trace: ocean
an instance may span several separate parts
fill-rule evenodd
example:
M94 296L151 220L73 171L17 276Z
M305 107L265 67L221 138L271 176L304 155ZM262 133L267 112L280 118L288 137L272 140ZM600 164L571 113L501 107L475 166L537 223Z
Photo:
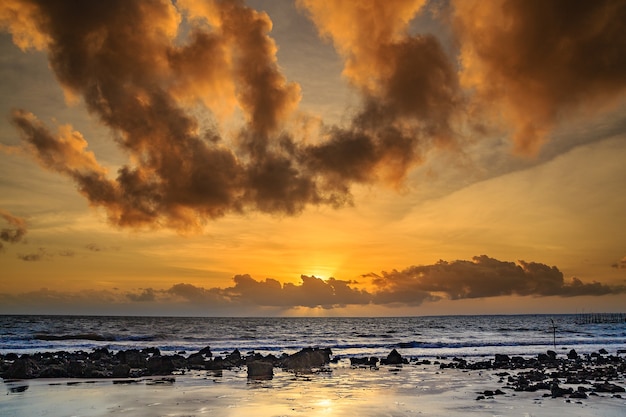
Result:
M283 353L291 354L305 347L330 347L335 357L385 356L394 348L404 356L427 359L441 357L485 357L499 353L511 355L536 355L550 349L565 353L573 348L579 353L591 353L603 348L613 354L626 348L626 324L623 319L615 323L581 323L578 315L431 316L425 317L362 318L225 318L58 316L22 316L0 315L0 354L89 350L102 347L114 351L138 348L157 347L164 354L183 352L190 354L208 346L216 357L238 349L244 354L251 352L279 355Z

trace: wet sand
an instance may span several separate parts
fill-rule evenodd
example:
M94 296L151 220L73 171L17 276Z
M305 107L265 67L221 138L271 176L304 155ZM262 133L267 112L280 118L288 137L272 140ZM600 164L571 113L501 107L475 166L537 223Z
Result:
M608 394L581 400L569 400L562 398L543 398L541 392L516 392L504 389L505 394L479 400L475 399L485 390L503 389L494 372L453 369L441 370L434 366L406 365L400 367L382 366L377 370L350 367L346 360L330 366L330 372L303 375L277 370L272 380L262 381L248 380L245 368L219 372L201 371L164 377L149 377L130 380L40 379L2 382L5 394L0 397L0 416L129 416L133 417L162 416L335 416L464 416L468 414L488 416L546 416L562 415L586 417L597 416L622 417L626 408L626 398L619 398Z

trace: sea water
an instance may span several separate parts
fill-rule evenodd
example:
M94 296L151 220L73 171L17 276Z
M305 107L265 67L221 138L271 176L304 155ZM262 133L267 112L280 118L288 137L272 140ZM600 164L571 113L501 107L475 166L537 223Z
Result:
M164 355L179 352L192 353L209 346L215 357L238 349L244 354L251 352L279 355L293 353L305 347L329 347L335 357L385 356L393 349L397 349L403 356L419 358L492 356L496 353L527 356L555 349L560 353L574 349L579 353L591 353L603 348L613 354L626 348L626 322L580 324L576 315L445 316L377 318L281 318L123 317L81 316L0 316L0 353L29 353L51 351L77 351L105 347L113 351L137 348L157 347Z

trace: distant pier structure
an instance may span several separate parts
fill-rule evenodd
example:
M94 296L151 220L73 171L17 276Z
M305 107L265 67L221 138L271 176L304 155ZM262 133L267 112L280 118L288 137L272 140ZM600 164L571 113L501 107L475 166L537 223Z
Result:
M575 320L576 324L594 324L617 323L626 323L626 313L578 313Z

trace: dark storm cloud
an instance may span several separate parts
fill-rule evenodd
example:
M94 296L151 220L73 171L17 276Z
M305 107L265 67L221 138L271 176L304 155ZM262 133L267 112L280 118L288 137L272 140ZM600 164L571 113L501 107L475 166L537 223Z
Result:
M537 151L559 119L576 110L580 116L604 110L622 97L626 87L626 38L622 35L626 30L626 2L619 0L599 0L595 1L573 0L536 1L516 0L454 0L453 22L461 48L462 76L467 87L475 90L479 99L497 115L502 116L511 124L515 146L520 152L533 153Z
M22 241L27 232L26 223L24 219L13 215L7 211L0 209L0 216L4 221L4 227L0 228L0 251L2 251L4 247L2 242L10 243L13 244Z

